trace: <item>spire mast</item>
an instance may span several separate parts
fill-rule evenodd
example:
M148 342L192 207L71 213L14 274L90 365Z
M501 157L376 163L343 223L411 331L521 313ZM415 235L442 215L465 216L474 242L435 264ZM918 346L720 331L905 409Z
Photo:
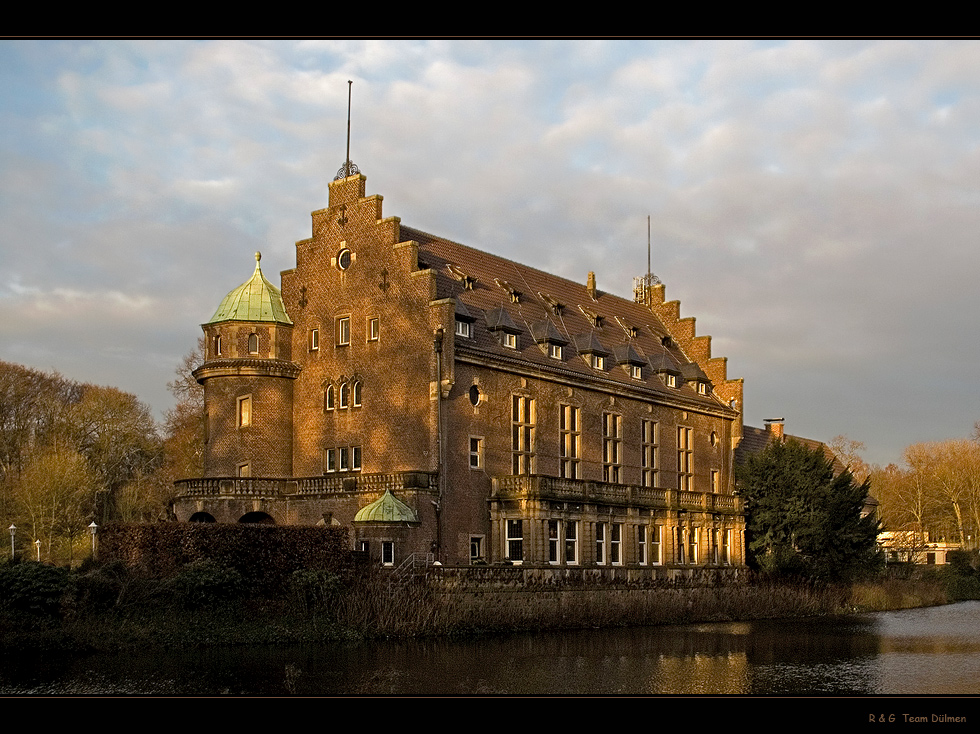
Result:
M348 80L349 89L348 94L347 140L346 158L344 163L337 173L334 180L340 180L360 173L358 167L351 161L350 156L351 115L352 80Z

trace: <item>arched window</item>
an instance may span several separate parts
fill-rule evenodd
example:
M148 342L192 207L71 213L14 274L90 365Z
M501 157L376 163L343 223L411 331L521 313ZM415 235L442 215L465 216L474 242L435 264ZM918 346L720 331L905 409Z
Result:
M335 409L335 389L333 385L329 385L324 392L324 411L331 411Z
M354 381L352 389L352 403L353 407L360 407L362 402L362 383L359 381Z
M253 333L249 335L248 342L248 350L249 354L258 354L259 350L259 345L258 338L257 334Z
M349 383L345 382L340 385L339 394L339 408L344 409L349 407L350 399L350 387Z

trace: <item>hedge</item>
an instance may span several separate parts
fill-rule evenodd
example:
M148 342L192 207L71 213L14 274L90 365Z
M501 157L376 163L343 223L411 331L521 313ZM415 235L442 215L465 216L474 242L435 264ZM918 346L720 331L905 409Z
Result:
M239 571L246 583L257 589L268 590L283 588L294 571L302 569L325 570L343 577L353 571L353 557L349 546L348 529L341 527L294 527L245 524L233 525L202 523L159 523L155 524L107 524L99 529L97 559L100 563L121 561L128 567L153 576L174 576L182 567L194 562L205 560Z

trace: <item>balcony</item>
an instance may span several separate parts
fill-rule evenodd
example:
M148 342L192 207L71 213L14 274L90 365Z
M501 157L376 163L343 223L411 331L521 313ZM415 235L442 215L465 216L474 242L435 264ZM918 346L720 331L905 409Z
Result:
M395 492L407 490L437 492L437 474L433 472L412 471L389 473L346 473L323 476L296 478L264 478L254 477L200 478L180 480L175 483L180 498L243 498L304 497L358 493L382 494L386 489Z
M496 499L529 499L630 506L655 509L703 511L713 513L738 514L744 512L740 498L729 495L646 487L581 480L576 480L536 475L494 477L491 498Z

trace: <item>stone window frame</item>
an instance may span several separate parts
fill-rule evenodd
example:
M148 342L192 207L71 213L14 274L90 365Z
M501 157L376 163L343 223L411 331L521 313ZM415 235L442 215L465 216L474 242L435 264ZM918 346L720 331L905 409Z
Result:
M524 558L524 534L523 519L519 518L509 518L504 520L504 558L515 565L522 565Z
M694 491L694 463L693 426L677 425L677 457L678 490L683 491Z
M646 418L641 421L641 486L648 487L656 487L659 470L659 422L652 419Z
M312 328L310 332L309 351L319 351L319 328Z
M606 411L603 414L603 481L616 484L621 484L623 479L623 418L622 414Z
M380 341L380 317L368 317L367 332L367 341L370 342Z
M468 438L469 450L469 468L472 470L484 470L485 455L484 455L485 437L472 435Z
M559 428L560 434L560 478L580 479L581 457L581 407L567 404L560 404Z
M237 397L236 408L236 422L238 428L246 428L251 426L253 421L253 415L252 394Z
M351 314L341 315L335 318L335 345L338 347L349 346L351 343Z

